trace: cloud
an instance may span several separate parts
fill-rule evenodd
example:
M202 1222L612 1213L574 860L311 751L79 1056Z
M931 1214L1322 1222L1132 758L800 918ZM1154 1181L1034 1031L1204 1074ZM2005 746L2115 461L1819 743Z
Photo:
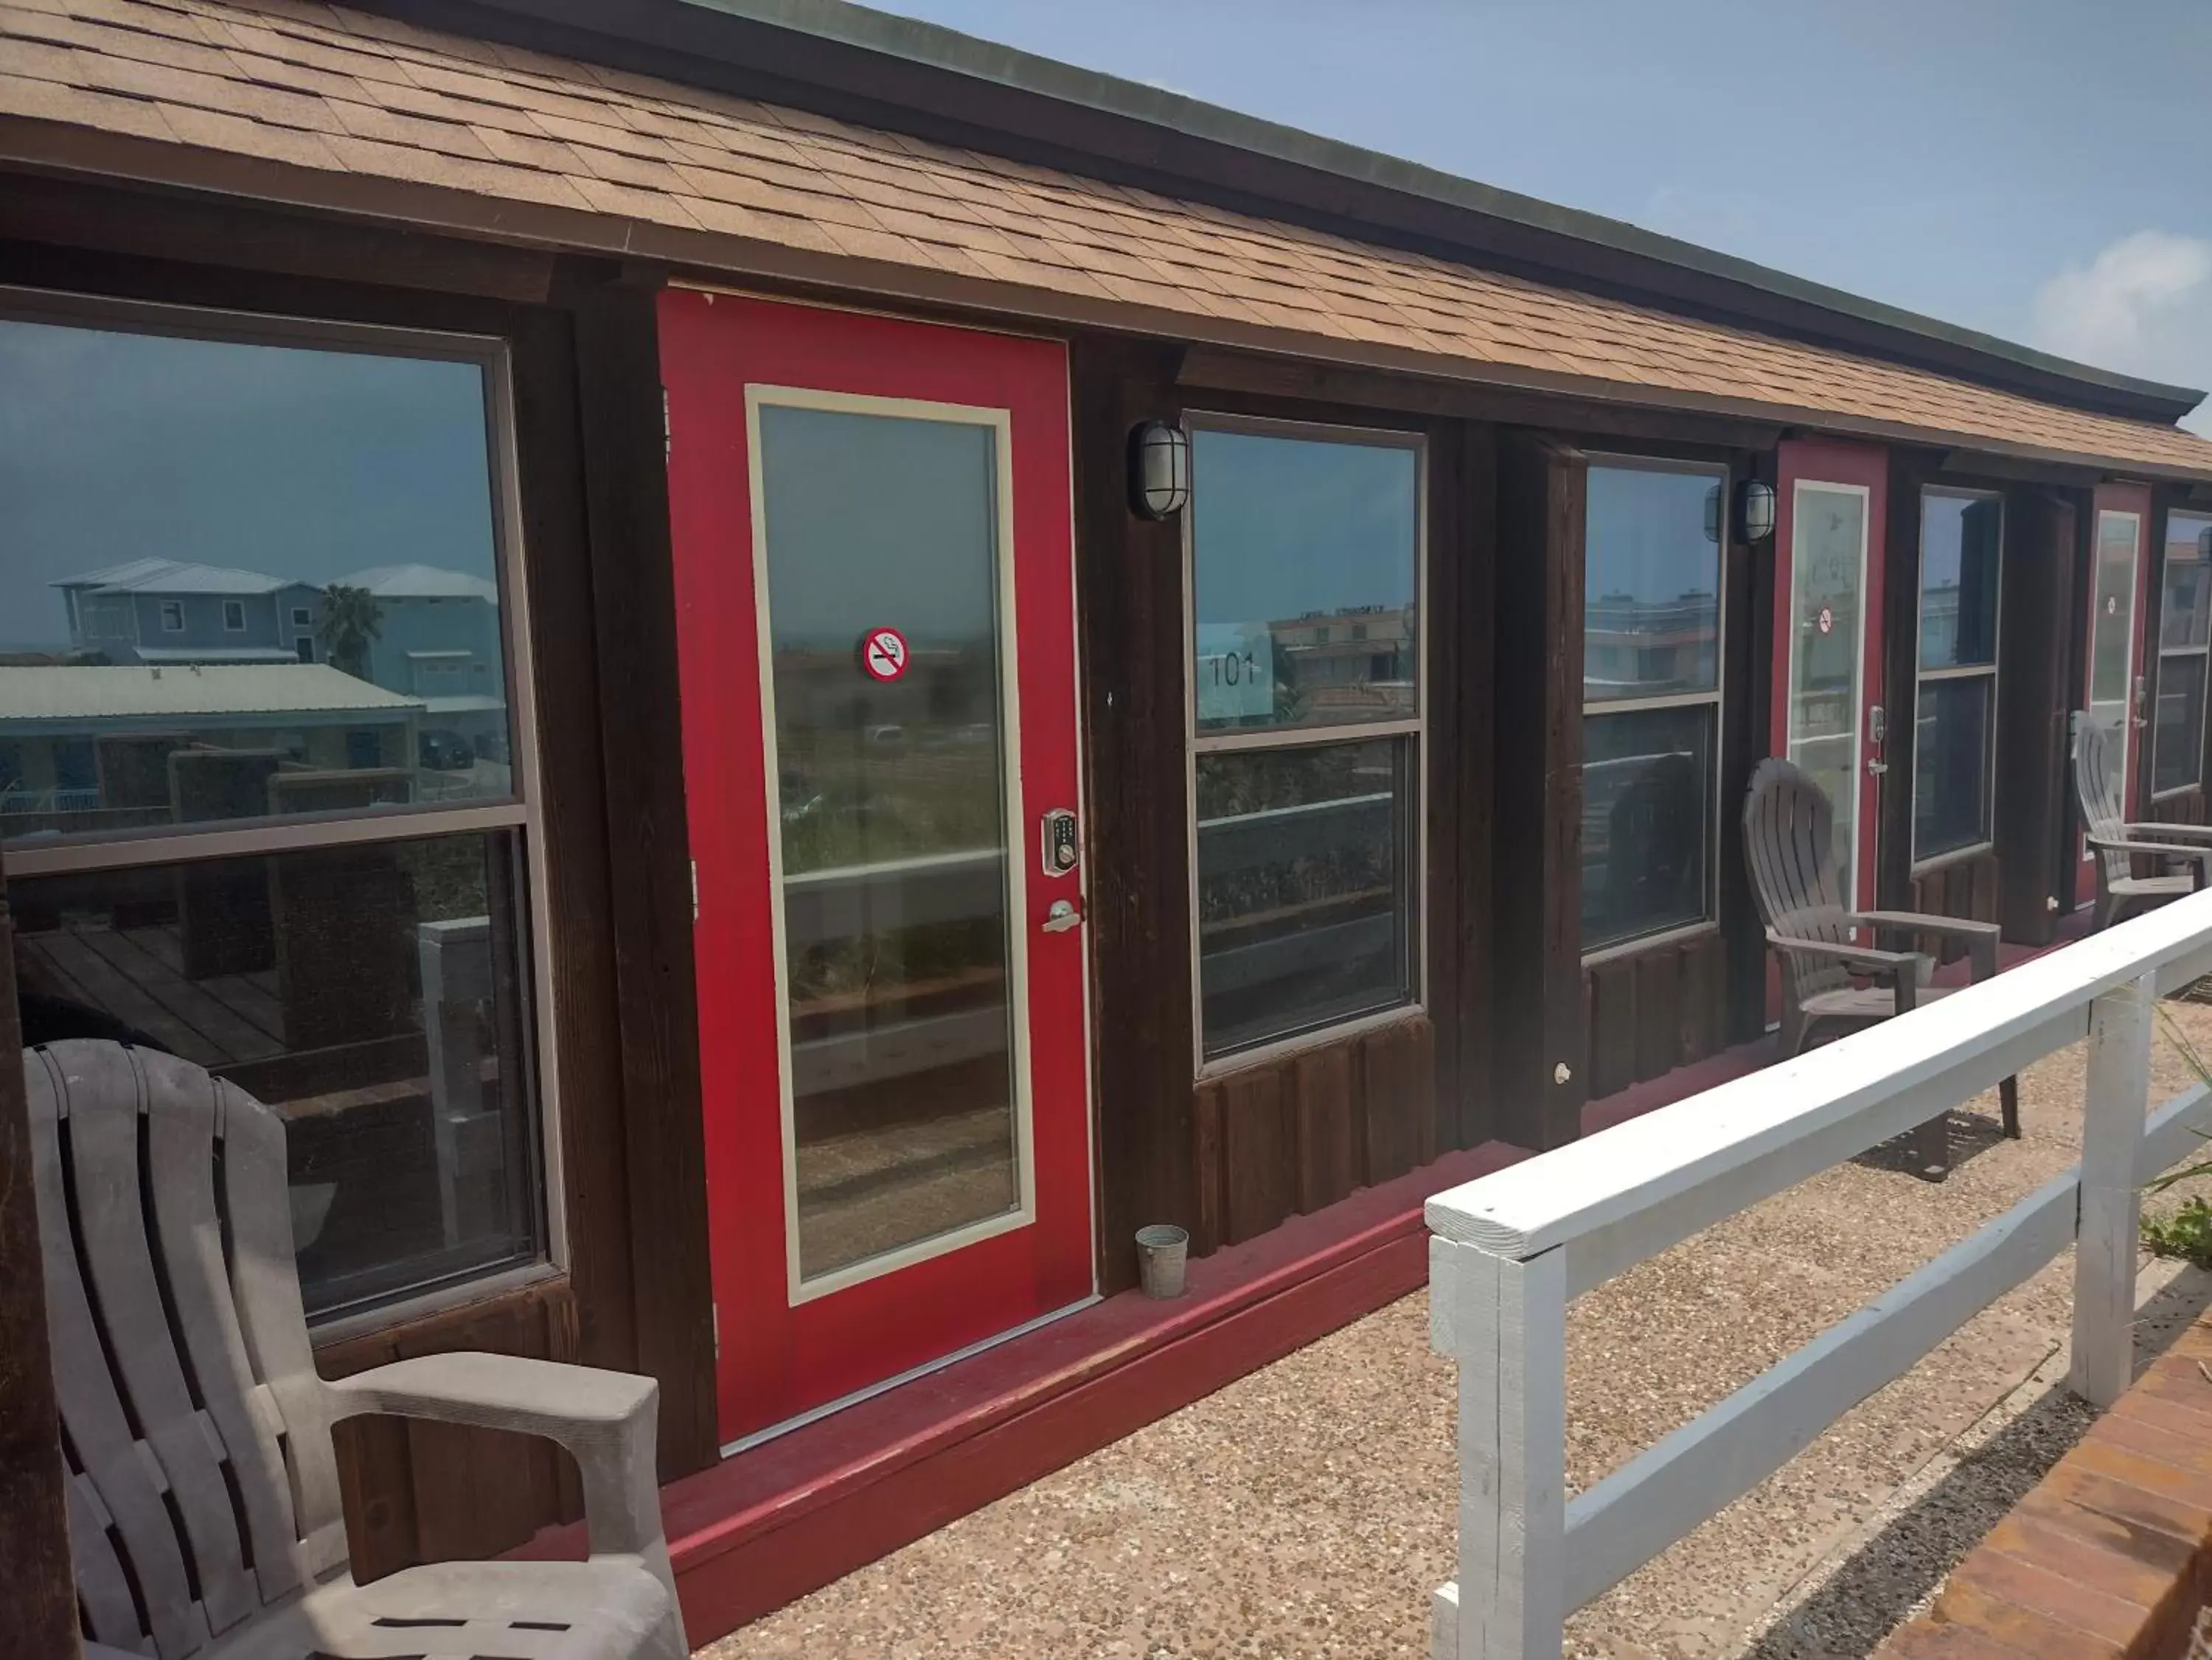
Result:
M2085 266L2069 266L2045 282L2033 304L2037 342L2056 353L2107 368L2171 383L2212 385L2212 240L2155 230L2142 230L2112 242ZM2212 435L2212 411L2200 408L2185 424Z

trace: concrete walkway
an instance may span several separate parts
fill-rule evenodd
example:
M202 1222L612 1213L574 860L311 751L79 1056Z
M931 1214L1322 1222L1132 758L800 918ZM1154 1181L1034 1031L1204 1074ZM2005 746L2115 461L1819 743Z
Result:
M1416 1293L701 1651L713 1660L948 1656L1097 1660L1425 1657L1429 1596L1452 1572L1454 1371L1427 1351L1425 1296ZM1805 1659L1866 1655L2081 1432L2087 1415L2062 1390L2070 1256L1986 1311L1907 1376L1849 1415L1790 1466L1571 1621L1569 1653L1580 1656ZM2023 1141L1997 1137L1994 1095L1954 1118L1960 1166L1942 1186L1925 1185L1878 1150L1718 1226L1580 1300L1570 1312L1568 1461L1571 1481L1585 1487L2014 1203L2077 1158L2082 1058L2078 1049L2050 1058L2022 1077ZM2212 1294L2201 1278L2154 1263L2145 1275L2147 1339L2185 1324ZM2154 1100L2185 1087L2188 1070L2162 1038L2153 1077ZM2166 1005L2202 1051L2212 1057L2212 1007Z

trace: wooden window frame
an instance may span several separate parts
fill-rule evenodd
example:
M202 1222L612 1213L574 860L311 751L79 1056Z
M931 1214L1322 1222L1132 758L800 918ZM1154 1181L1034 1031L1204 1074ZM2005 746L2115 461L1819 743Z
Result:
M1181 513L1182 615L1181 634L1191 985L1191 1042L1194 1079L1201 1080L1339 1041L1427 1011L1430 753L1427 734L1431 703L1429 576L1431 458L1427 434L1401 429L1302 421L1220 411L1186 410L1181 424L1194 445L1198 432L1212 431L1409 451L1415 464L1415 714L1395 720L1200 734L1196 726L1195 508L1198 481L1194 455L1191 501ZM1407 997L1396 1003L1307 1027L1210 1057L1206 1054L1200 930L1200 880L1198 854L1197 766L1201 754L1315 748L1334 743L1407 740L1413 750L1412 800L1406 804L1409 938L1407 946Z
M1911 758L1913 773L1909 819L1909 873L1914 879L1954 862L1995 851L1996 762L2003 636L2002 623L2008 514L2003 491L1947 484L1923 484L1915 500L1920 515L1916 530L1917 567L1913 588L1913 694L1911 718L1915 724ZM1922 662L1927 566L1924 504L1929 496L1995 502L1998 507L1997 551L1997 585L1994 609L1996 635L1990 663L1929 670ZM1972 842L1923 856L1917 843L1918 706L1921 690L1928 682L1986 678L1989 687L1987 729L1984 735L1984 833Z
M1702 918L1580 951L1584 967L1719 930L1722 825L1725 807L1723 750L1727 688L1728 567L1734 476L1729 463L1674 457L1594 450L1584 451L1584 492L1587 499L1589 473L1601 468L1712 476L1719 482L1720 496L1714 566L1716 605L1715 682L1711 690L1592 701L1584 694L1581 706L1585 739L1590 718L1659 709L1710 706L1713 712L1711 783L1713 815L1708 837ZM1589 541L1586 499L1583 530L1584 615L1586 628Z

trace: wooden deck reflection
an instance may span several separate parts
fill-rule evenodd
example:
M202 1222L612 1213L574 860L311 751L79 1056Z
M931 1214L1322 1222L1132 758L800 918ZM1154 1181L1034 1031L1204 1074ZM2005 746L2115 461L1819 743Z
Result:
M186 978L179 928L173 924L122 929L103 924L18 933L19 966L31 988L106 1015L146 1035L171 1052L211 1069L277 1057L287 1050L276 970Z

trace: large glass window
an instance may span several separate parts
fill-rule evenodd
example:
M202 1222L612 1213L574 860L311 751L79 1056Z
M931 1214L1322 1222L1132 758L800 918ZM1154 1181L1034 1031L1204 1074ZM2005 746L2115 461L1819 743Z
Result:
M501 360L484 342L380 331L249 324L123 308L98 320L27 306L0 336L0 833L6 836L25 1041L108 1036L190 1058L273 1107L287 1120L295 1231L310 1316L355 1312L541 1257L546 1246L534 1056L527 730L510 712L507 544L499 494Z
M1720 585L1725 476L1722 470L1617 457L1592 463L1588 470L1585 524L1583 883L1583 949L1590 953L1711 920L1714 883L1719 706Z
M26 770L0 800L0 834L12 843L46 837L131 836L187 824L515 801L485 371L483 362L0 319L0 735L24 741ZM71 745L89 745L94 765L88 785L64 784L59 758Z
M1421 453L1416 439L1322 429L1199 425L1194 432L1190 533L1196 933L1201 1057L1208 1060L1416 1002L1419 877Z
M1990 839L2002 515L2002 498L1991 494L1929 488L1923 492L1914 772L1913 858L1922 862L1984 844Z
M2212 644L2212 517L2173 512L2167 520L2161 605L2155 718L2153 736L2153 785L2154 793L2175 792L2197 785L2202 780L2209 642Z

